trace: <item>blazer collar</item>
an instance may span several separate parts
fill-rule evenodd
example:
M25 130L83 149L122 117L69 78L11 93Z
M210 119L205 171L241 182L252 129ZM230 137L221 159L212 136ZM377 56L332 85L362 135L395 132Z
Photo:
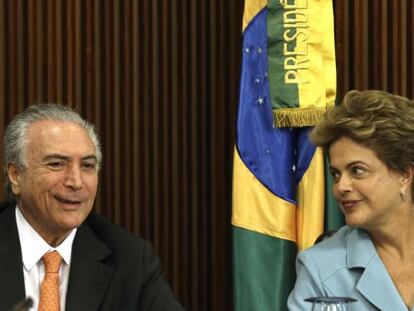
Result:
M97 310L103 298L113 276L114 270L111 266L107 265L103 261L112 251L100 240L96 236L91 229L89 225L85 222L78 229L73 245L72 258L66 302L66 311L79 310Z
M381 260L370 237L366 231L359 229L353 229L347 237L347 264L349 269L364 269L357 284L356 289L371 303L380 310L408 310L397 290L389 274Z
M23 274L21 250L17 229L15 215L15 208L11 206L3 209L0 213L0 266L2 270L0 280L0 310L6 310L10 308L19 301L25 298L24 278Z

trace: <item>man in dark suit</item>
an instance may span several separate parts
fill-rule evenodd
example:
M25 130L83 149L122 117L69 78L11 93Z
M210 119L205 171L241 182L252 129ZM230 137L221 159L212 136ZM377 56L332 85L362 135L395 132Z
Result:
M149 242L134 236L91 212L97 189L99 168L101 164L101 153L99 141L93 127L68 107L52 104L44 104L30 107L16 117L6 128L4 140L4 167L6 174L6 190L12 203L0 207L0 266L3 270L0 279L0 310L6 310L25 297L32 297L35 309L52 311L57 310L75 311L88 310L184 310L174 297L162 273L159 260L154 254ZM50 271L46 257L53 253L57 259L57 271Z

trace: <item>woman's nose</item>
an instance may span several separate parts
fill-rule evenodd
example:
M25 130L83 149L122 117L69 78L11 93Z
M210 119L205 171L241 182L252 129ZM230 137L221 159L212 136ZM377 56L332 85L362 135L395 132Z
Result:
M342 174L336 182L334 186L335 186L338 193L338 194L343 195L347 193L352 191L352 181L350 177L345 174Z

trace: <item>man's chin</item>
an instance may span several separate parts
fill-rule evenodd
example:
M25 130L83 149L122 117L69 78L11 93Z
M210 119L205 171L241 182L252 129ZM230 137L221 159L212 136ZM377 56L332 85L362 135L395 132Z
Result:
M84 221L86 219L87 215L77 213L69 212L67 213L73 215L64 215L59 221L59 226L62 230L66 231L70 231L75 228L79 227Z

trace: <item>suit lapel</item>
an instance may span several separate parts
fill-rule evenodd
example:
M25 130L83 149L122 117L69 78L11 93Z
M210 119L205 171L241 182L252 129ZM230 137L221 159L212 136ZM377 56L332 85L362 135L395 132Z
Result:
M15 208L11 207L7 207L0 215L0 266L2 270L0 280L0 310L5 310L9 308L25 297L25 293L23 271L21 251L15 217Z
M373 257L373 258L364 271L357 285L357 290L369 301L380 310L407 310L407 309L394 284L385 267L378 256Z
M347 242L348 252L347 256L348 268L352 269L357 268L363 268L362 274L357 284L356 288L360 293L366 299L377 308L381 310L405 310L407 309L394 284L388 272L380 259L370 238L367 233L362 230L354 230L350 235Z
M79 310L97 310L100 305L114 273L114 269L101 261L111 253L109 248L96 237L87 223L79 227L73 245L72 258L66 302L66 311Z

